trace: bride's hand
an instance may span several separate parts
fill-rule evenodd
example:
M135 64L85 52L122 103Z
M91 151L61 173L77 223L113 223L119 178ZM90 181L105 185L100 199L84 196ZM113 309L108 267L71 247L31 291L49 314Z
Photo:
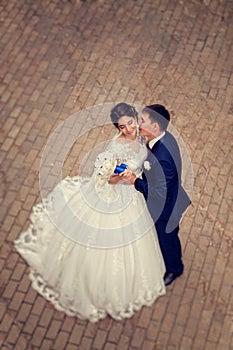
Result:
M118 175L113 175L109 178L108 183L111 184L116 184L120 182L122 182L122 178Z

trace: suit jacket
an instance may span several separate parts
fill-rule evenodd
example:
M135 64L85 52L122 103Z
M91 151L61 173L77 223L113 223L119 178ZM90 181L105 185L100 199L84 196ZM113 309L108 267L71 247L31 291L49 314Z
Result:
M182 215L191 202L181 183L181 176L182 166L180 152L177 142L172 134L167 131L161 139L156 142L144 163L143 170L142 179L138 178L135 182L135 187L138 191L142 192L146 200L149 211L155 223L159 220L166 221L167 223L167 231L170 232L178 225Z

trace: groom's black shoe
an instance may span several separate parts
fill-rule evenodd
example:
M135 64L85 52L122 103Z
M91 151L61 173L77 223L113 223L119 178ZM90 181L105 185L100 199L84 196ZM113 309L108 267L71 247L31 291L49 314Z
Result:
M174 280L182 274L182 273L178 275L173 273L166 272L164 276L164 280L165 286L167 286L171 284Z

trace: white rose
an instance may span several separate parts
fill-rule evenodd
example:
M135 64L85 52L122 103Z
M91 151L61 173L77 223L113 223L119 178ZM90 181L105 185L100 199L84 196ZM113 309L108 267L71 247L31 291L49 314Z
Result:
M144 163L144 167L146 170L150 170L151 168L151 163L149 161L145 161Z
M117 162L115 159L109 159L105 161L104 161L102 165L100 166L98 170L98 174L97 175L101 177L99 178L105 179L109 178L113 173Z
M110 151L106 151L101 153L97 156L94 166L94 171L98 178L104 180L104 179L108 179L114 172L115 167L117 163L117 162L112 152Z

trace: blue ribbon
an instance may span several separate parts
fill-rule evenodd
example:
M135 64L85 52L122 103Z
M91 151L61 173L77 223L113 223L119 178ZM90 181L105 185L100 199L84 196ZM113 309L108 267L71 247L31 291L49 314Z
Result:
M127 166L127 165L123 163L121 164L116 166L114 172L114 174L120 174L120 173L125 171Z

